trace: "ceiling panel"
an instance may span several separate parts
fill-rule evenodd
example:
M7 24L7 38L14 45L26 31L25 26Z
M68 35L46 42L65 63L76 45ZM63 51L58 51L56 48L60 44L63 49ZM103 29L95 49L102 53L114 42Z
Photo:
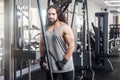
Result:
M100 8L108 8L106 9L110 10L111 13L120 13L120 0L91 0L100 6L102 7Z
M120 0L105 0L104 2L109 6L120 7Z

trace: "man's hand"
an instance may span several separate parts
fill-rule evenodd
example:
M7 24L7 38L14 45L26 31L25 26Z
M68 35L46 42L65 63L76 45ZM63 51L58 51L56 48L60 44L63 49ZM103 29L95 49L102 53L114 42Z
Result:
M46 58L42 56L40 59L40 65L42 70L46 70L47 68L47 64L45 59Z
M59 70L62 70L63 66L65 65L68 60L65 58L61 61L56 61L56 64Z

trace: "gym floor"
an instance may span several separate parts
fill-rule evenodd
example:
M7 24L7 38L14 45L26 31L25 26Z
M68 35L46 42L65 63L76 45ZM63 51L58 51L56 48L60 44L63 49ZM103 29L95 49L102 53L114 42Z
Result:
M113 58L109 58L113 66L113 71L101 70L95 70L95 80L120 80L120 58L119 57L115 58L117 57ZM46 76L45 75L45 71L42 71L39 69L35 71L33 71L31 77L32 75L31 80L45 80ZM21 77L23 78L17 78L17 80L29 80L29 78L28 74L25 75ZM115 53L120 54L120 52L117 53L116 48L118 51L118 49L120 46L120 45L118 46L115 48L114 47L114 51L113 49L111 54L117 54ZM77 64L79 63L77 59L77 63L74 64ZM1 70L0 73L2 72Z
M32 72L31 80L45 80L46 79L45 76L45 72L40 70L39 70ZM16 79L18 80L29 80L29 77L27 73L26 75L25 75L21 78Z
M98 80L120 80L120 58L115 58L117 59L113 58L115 59L110 59L111 62L113 66L113 71L111 71L99 70L95 71L95 79Z
M120 73L120 64L119 66L120 62L120 58L111 58L110 60L112 64L114 69L113 70L113 71L99 70L95 70L95 80L120 80L120 75L119 77ZM32 76L31 80L45 80L45 72L40 70L38 70L33 72L32 71ZM29 74L25 75L21 78L16 79L18 80L30 80L28 79L28 75Z

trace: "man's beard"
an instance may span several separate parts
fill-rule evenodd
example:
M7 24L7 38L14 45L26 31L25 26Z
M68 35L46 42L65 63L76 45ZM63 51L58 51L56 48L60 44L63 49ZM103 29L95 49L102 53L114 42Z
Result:
M48 25L51 26L55 24L57 20L57 19L54 21L48 21Z

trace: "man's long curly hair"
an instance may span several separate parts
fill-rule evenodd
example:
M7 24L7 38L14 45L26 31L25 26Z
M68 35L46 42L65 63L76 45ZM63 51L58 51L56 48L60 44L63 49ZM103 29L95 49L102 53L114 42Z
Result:
M66 17L65 16L62 11L62 9L60 9L60 7L56 5L50 5L47 10L47 11L51 8L55 9L58 16L57 16L59 20L65 23L67 23Z

